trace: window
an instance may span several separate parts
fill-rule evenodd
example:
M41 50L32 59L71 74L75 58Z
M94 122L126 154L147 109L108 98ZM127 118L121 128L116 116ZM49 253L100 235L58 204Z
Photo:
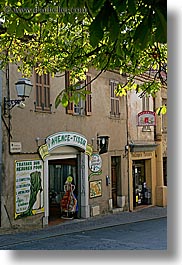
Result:
M149 97L147 96L143 96L142 101L142 110L144 111L145 110L149 110Z
M66 109L66 113L68 114L81 115L81 116L86 115L88 116L92 114L92 102L91 94L87 94L85 99L78 95L79 96L79 100L78 104L74 104L73 102L69 102L69 103ZM77 89L79 90L80 88L85 87L84 89L91 92L91 77L88 73L86 76L86 80L80 83L78 83ZM70 73L71 72L67 71L65 73L65 86L67 89L70 85ZM71 93L70 91L70 95L71 97ZM86 84L86 88L85 86Z
M40 76L39 74L35 73L35 79L36 95L35 110L38 111L45 111L49 112L51 111L50 96L50 75L48 74L44 74Z
M112 117L119 118L120 116L120 100L118 96L116 96L115 91L117 87L118 83L119 82L113 81L111 79L110 84L110 91L111 107L110 116Z
M149 110L149 96L145 95L144 97L143 95L142 102L142 111L145 111ZM149 125L145 126L143 126L142 131L145 131L143 132L147 131L151 131L151 129Z

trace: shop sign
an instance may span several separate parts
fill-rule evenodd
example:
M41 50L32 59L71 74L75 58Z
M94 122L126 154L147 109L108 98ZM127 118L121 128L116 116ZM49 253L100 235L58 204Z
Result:
M15 219L26 216L30 216L44 211L43 200L43 162L40 160L23 160L21 161L15 161Z
M60 146L67 146L65 145L74 146L81 148L82 150L86 150L87 144L87 140L83 135L73 132L58 132L58 133L51 135L47 137L46 142L48 146L48 151L50 151Z
M89 167L91 171L95 173L101 171L102 165L102 160L100 155L98 154L92 154L89 158Z
M143 111L139 113L138 112L137 119L137 125L140 126L155 126L156 124L156 113L152 111Z
M131 153L131 156L134 157L139 157L137 158L144 157L152 157L152 152L135 152L137 153L133 152L135 153Z

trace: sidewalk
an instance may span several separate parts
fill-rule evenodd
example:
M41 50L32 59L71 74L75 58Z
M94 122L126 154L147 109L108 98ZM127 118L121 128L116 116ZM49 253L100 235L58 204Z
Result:
M122 224L132 223L137 222L154 219L160 218L167 217L167 207L160 207L152 206L150 207L143 208L133 212L126 212L114 213L116 214L110 213L105 215L92 217L88 219L78 219L70 220L66 222L54 226L50 226L38 230L30 231L19 231L21 230L16 231L12 229L6 229L0 228L0 242L5 241L10 239L15 241L19 238L23 239L38 239L43 238L49 236L49 237L57 235L62 235L69 234L74 232L78 232L91 230L96 229L107 227L116 226Z

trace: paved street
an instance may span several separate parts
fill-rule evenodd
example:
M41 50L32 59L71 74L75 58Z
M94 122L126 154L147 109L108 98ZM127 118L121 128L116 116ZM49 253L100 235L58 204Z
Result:
M157 219L133 223L118 225L117 226L88 230L90 231L75 232L65 235L61 235L58 233L53 236L52 235L44 237L38 239L38 237L33 239L29 238L23 239L18 242L10 242L3 246L2 242L0 249L19 250L142 250L146 249L151 250L167 250L167 218L160 218Z

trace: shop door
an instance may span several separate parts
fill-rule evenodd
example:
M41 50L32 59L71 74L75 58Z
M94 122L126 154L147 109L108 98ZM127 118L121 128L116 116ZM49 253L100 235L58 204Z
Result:
M112 191L112 202L113 208L116 208L117 206L117 201L118 189L118 185L120 181L119 182L120 178L120 164L121 162L120 157L112 157L111 160L111 173L112 189L111 187Z
M112 198L113 208L116 208L117 206L117 182L116 171L116 167L112 165L111 169L112 181Z
M144 183L146 183L145 172L145 162L144 160L140 160L138 161L134 161L133 164L133 198L133 207L135 207L142 204L143 196L143 191Z
M57 219L61 217L61 213L60 202L64 195L65 194L64 187L66 181L68 176L72 176L73 180L72 182L75 186L75 188L74 193L77 198L78 194L78 187L77 166L77 160L75 159L64 159L60 160L50 160L49 163L49 219L52 220Z

